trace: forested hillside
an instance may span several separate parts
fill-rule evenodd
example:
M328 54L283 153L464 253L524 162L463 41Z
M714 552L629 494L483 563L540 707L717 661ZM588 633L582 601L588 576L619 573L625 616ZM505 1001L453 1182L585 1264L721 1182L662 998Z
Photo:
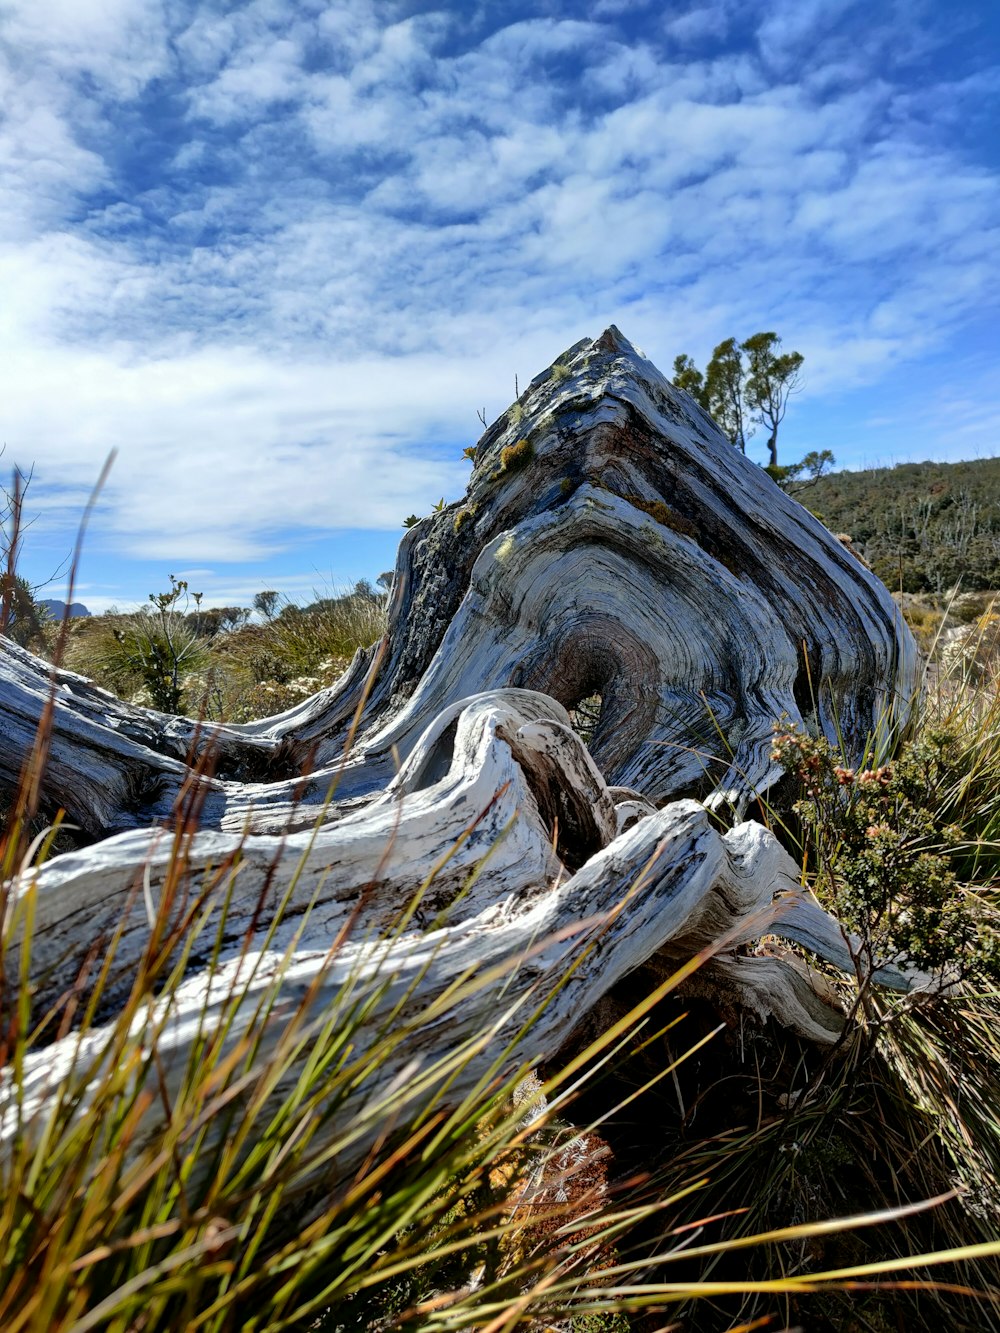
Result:
M965 591L1000 587L1000 461L999 457L959 463L915 463L857 472L844 471L827 476L799 489L796 496L832 530L851 534L855 546L890 588L904 591L941 593L959 582Z

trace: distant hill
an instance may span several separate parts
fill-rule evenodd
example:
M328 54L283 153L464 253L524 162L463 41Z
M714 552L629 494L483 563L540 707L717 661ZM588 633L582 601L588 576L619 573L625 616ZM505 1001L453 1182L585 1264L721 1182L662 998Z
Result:
M66 603L58 599L40 599L36 601L36 605L45 609L54 620L61 621L66 613ZM69 618L87 617L91 614L86 606L81 603L74 602L69 605Z
M960 581L964 591L1000 588L1000 457L959 463L914 463L864 471L835 473L791 492L832 530L851 534L855 546L891 590L941 593Z

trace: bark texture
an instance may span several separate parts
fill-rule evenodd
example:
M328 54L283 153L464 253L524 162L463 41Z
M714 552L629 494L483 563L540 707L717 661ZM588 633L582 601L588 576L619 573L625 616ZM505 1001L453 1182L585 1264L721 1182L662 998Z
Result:
M836 1039L845 1021L825 983L797 959L743 949L765 933L797 942L842 968L851 964L841 929L798 884L796 866L764 826L743 820L752 799L780 778L770 755L771 724L780 716L840 738L858 756L873 729L889 738L905 723L916 678L917 650L886 588L829 533L724 439L710 419L615 330L577 344L534 382L480 440L466 498L411 528L400 545L385 641L359 654L339 684L281 715L243 726L210 727L123 704L88 682L5 643L0 651L0 780L15 784L49 697L55 702L43 797L68 811L95 842L20 877L10 902L6 975L28 966L37 1014L71 990L83 1001L104 942L116 937L115 965L98 1018L125 1002L162 903L178 922L195 911L207 936L221 939L215 968L196 950L185 960L189 975L169 1002L151 1000L137 1043L155 1014L161 1081L182 1080L195 1034L224 1012L234 985L278 992L259 1055L281 1040L281 1015L305 996L317 1031L345 986L369 987L371 1031L391 1013L413 1027L405 1062L382 1071L386 1088L411 1080L413 1109L430 1093L411 1071L464 1043L479 1044L445 1094L457 1102L509 1046L529 1007L554 990L517 1058L550 1058L580 1017L623 975L654 955L678 965L704 950L714 980L736 1003L824 1045ZM59 1074L93 1067L112 1046L100 1023L81 1043L72 1033L28 1058L24 1119L39 1120ZM573 729L568 710L596 695L601 709L587 748ZM368 1085L337 1115L365 1116L379 1094ZM153 1142L161 1127L159 1098L144 1118L142 1142ZM225 1040L236 1044L254 1006L244 1003ZM20 924L29 904L35 914L29 965ZM906 989L922 979L886 970L881 983ZM357 1162L380 1131L378 1115L357 1142ZM197 830L174 819L185 801L198 812ZM573 977L559 989L569 950L579 951Z

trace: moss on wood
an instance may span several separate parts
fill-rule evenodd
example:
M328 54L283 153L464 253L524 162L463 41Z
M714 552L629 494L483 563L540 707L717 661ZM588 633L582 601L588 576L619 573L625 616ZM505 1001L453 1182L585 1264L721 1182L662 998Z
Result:
M526 438L521 438L516 443L502 447L500 455L500 474L512 474L523 470L533 459L535 454L534 447L530 440Z
M623 497L634 507L650 515L654 520L673 531L696 540L698 536L698 529L690 520L678 513L665 503L657 500L648 500L634 494L629 494Z

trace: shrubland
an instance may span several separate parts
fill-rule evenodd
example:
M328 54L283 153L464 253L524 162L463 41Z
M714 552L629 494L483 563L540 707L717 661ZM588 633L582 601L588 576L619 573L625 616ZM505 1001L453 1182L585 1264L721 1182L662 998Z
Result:
M385 628L385 597L363 581L350 590L321 597L302 607L288 600L270 603L271 614L251 619L251 612L240 607L204 608L193 606L186 586L171 579L167 592L151 595L149 604L135 611L72 620L63 660L65 666L87 676L126 700L165 711L202 715L209 721L242 722L280 712L334 682L344 671L356 651L378 640ZM49 629L48 643L54 639L54 627Z
M855 546L890 589L910 593L933 594L946 600L952 591L967 593L1000 588L1000 457L953 463L911 463L890 467L829 473L795 493L833 531L850 533Z

